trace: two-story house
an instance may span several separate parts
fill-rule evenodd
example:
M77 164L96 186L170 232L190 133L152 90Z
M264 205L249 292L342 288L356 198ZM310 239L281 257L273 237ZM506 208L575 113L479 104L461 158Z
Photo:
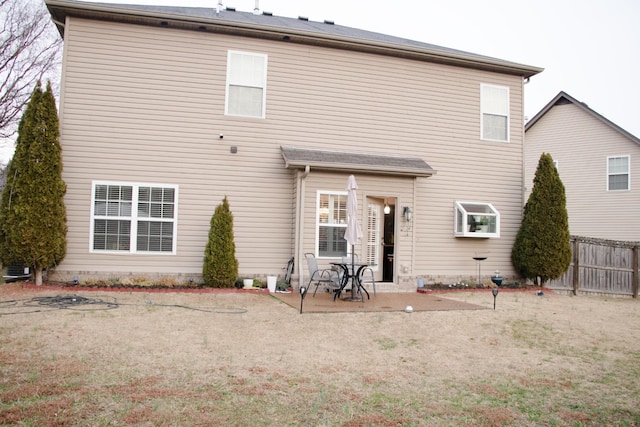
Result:
M621 128L586 105L564 92L560 92L545 107L526 123L525 166L527 197L530 192L538 161L542 152L551 153L565 188L570 231L572 235L613 240L640 241L640 227L636 216L640 206L640 139Z
M236 250L241 277L276 275L293 255L296 260L294 283L307 274L304 253L314 253L322 267L346 254L346 182L353 173L358 185L358 214L364 236L354 251L375 269L379 290L415 290L418 277L429 283L447 283L476 276L475 255L487 255L483 270L514 276L510 253L520 223L523 204L523 94L525 81L542 69L508 61L323 22L222 9L101 4L67 0L45 0L48 8L64 39L60 115L68 221L68 254L54 272L62 280L137 276L199 278L212 214L226 195L233 213Z

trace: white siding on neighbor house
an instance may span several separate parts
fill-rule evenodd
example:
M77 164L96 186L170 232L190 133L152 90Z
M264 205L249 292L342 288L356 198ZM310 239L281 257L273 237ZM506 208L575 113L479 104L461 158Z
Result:
M555 105L528 130L526 136L526 196L530 194L539 158L543 152L549 153L558 163L559 175L565 187L571 235L617 240L640 241L640 227L637 218L640 207L640 146L620 133L591 115L578 106L570 104ZM607 191L607 158L611 156L625 156L630 155L630 191Z
M111 274L199 274L212 213L226 194L234 215L234 228L241 275L277 274L294 253L295 173L284 168L280 145L389 154L410 154L420 156L438 172L433 177L416 179L406 179L357 174L356 178L367 194L394 196L414 207L414 220L403 238L416 244L400 246L398 263L408 266L404 276L438 278L475 277L475 264L471 258L476 251L489 252L486 270L500 269L506 276L513 275L509 254L520 221L522 177L522 77L327 48L250 38L70 18L66 25L61 108L61 127L68 209L68 255L58 269L62 276L78 271ZM176 256L89 254L91 180L161 183L180 186ZM231 50L269 55L265 120L224 116L227 51ZM500 239L462 239L453 237L453 201L472 200L491 203L503 214ZM484 83L510 88L510 143L480 141L480 85ZM348 174L329 174L319 183L313 170L306 182L304 249L314 243L315 188L342 191Z

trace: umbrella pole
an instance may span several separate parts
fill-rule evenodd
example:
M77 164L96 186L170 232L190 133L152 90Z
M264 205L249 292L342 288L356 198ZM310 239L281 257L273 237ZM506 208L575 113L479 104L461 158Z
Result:
M356 282L354 264L354 245L351 245L352 253L352 268L351 272L352 276L352 289L351 287L352 298L353 300L356 296L356 292L355 294L354 287L356 286Z

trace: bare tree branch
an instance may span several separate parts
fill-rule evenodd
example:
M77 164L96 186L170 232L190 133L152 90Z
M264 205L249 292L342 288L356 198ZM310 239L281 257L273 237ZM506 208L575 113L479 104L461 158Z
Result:
M58 87L62 41L53 24L43 2L36 0L0 0L0 139L11 139L14 135L23 111L37 82L47 79L53 81L52 87Z

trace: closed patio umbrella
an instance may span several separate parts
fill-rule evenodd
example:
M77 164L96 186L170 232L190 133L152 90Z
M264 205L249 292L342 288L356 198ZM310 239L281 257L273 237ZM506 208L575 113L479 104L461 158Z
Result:
M358 187L354 175L349 175L346 188L348 192L347 199L347 226L345 231L344 238L351 247L352 274L355 274L354 266L354 247L358 240L362 238L363 234L358 220L358 216L357 212L358 208L357 197L357 191ZM352 282L352 298L354 298L354 285Z

